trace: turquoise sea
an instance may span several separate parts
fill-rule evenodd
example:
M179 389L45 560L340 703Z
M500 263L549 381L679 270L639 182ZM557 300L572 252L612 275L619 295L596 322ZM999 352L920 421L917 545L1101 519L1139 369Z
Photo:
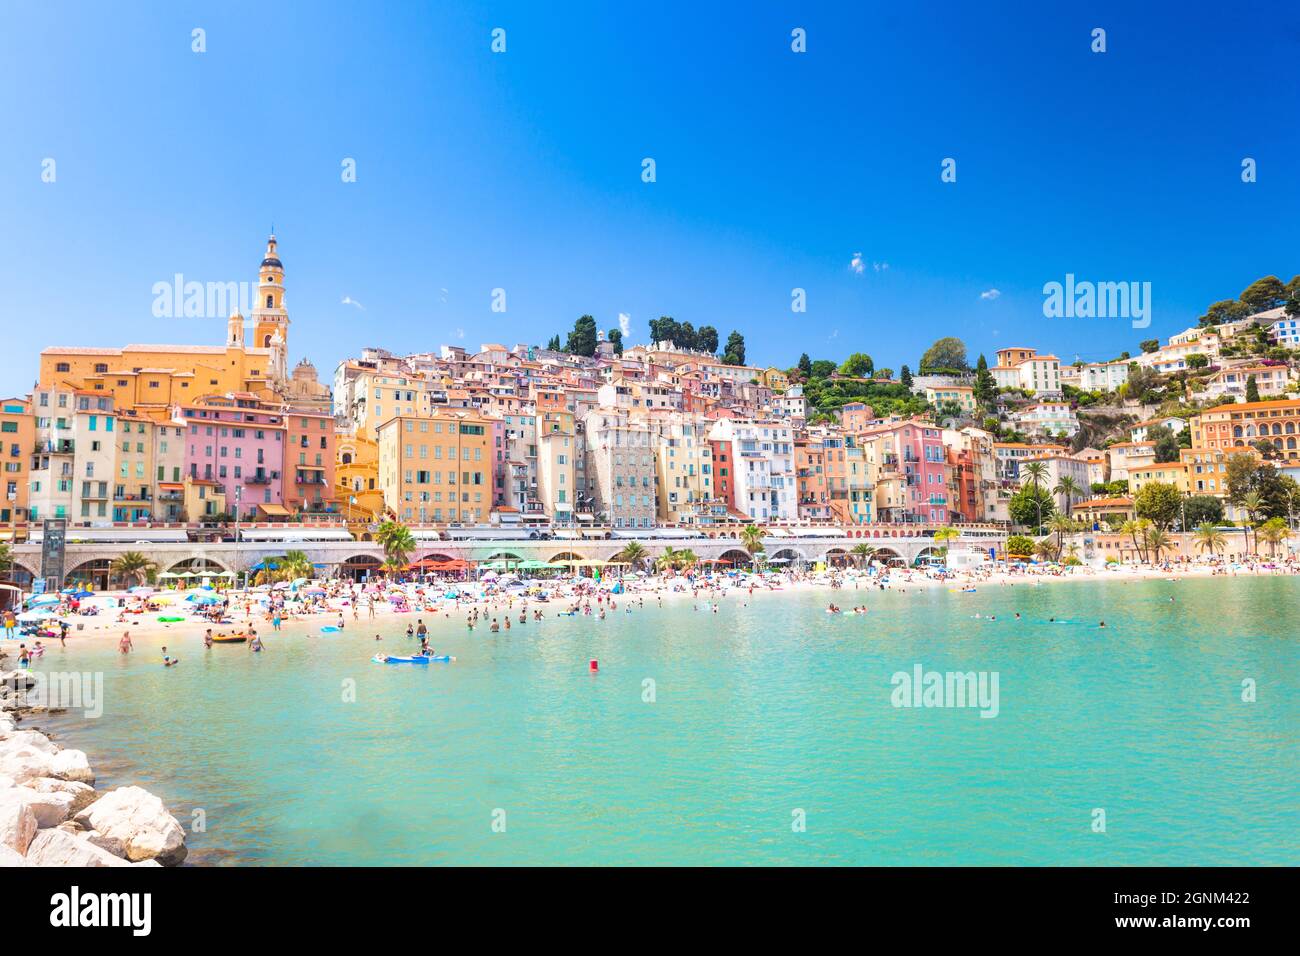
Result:
M168 640L182 665L164 670L156 644L120 657L111 639L48 653L39 669L104 671L106 714L96 721L51 717L35 722L87 751L103 785L138 783L159 793L189 830L194 809L202 809L207 830L190 834L191 862L215 864L874 864L1155 864L1300 864L1300 654L1300 579L1056 583L982 588L976 593L841 591L833 597L842 607L868 603L868 615L826 615L827 592L728 597L716 615L680 599L604 620L550 617L496 634L439 618L432 644L460 658L451 665L386 666L369 663L374 651L409 652L405 615L378 629L364 620L328 637L304 626L268 637L268 652L257 656L238 644L204 650L198 638ZM1000 714L989 720L970 708L895 708L891 674L923 670L997 672ZM1242 702L1242 680L1257 681L1257 701ZM1095 808L1105 809L1106 833L1093 832Z

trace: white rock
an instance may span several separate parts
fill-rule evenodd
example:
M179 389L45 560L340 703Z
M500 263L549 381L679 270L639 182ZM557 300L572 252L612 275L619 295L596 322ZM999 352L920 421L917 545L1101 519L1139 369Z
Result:
M9 777L19 784L34 777L45 777L52 776L52 756L30 747L25 747L9 752L0 752L0 773Z
M102 838L121 841L127 860L136 861L155 858L164 865L175 865L185 858L187 850L184 844L185 833L178 821L168 812L160 799L139 787L123 787L106 794L76 815L75 820L85 828L96 831Z
M13 732L5 739L0 741L0 753L13 752L26 746L47 754L53 754L59 751L60 747L43 734L36 731L23 730Z
M64 792L54 792L42 793L27 787L18 787L3 792L3 799L16 799L26 804L37 819L38 827L42 829L56 826L70 819L73 815L74 794Z
M25 854L39 827L36 817L21 796L15 795L18 788L0 792L0 846L5 846L20 854Z
M72 749L66 749L50 755L50 764L51 772L47 776L93 785L95 781L95 775L88 762L88 758L83 751Z
M5 775L0 775L0 790L4 790L18 785L12 777Z
M98 867L129 866L127 862L100 848L59 828L41 830L31 842L26 855L27 865L42 867L70 866L77 867Z
M23 786L41 793L65 793L73 795L72 816L80 812L96 800L99 796L92 786L78 781L66 780L51 778L34 778L24 781ZM0 780L0 789L3 789L3 782Z
M0 844L0 868L17 867L26 867L28 864L24 857L16 852L6 845Z

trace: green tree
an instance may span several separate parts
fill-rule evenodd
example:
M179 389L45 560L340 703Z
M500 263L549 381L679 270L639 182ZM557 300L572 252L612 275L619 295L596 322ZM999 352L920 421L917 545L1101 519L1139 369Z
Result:
M1202 552L1209 550L1212 556L1222 552L1226 546L1226 536L1212 523L1206 522L1199 525L1194 532L1196 547Z
M1250 308L1238 300L1226 299L1213 303L1199 320L1199 324L1203 326L1213 326L1245 318L1251 312Z
M1148 339L1140 342L1139 347L1143 353L1153 353L1159 349L1159 339Z
M1269 544L1270 556L1276 556L1277 545L1287 539L1292 533L1285 520L1280 517L1273 517L1264 522L1256 531L1257 538L1262 540Z
M924 353L919 364L920 370L923 374L929 370L940 369L949 369L964 370L968 369L966 345L960 339L953 337L945 337L939 339Z
M1175 462L1179 460L1180 445L1177 437L1169 427L1164 425L1153 426L1148 432L1147 439L1154 442L1155 463L1164 463Z
M728 337L722 360L724 364L733 365L745 365L746 351L744 338L739 331L732 331Z
M1187 356L1186 361L1189 369L1203 369L1209 366L1209 359L1205 355L1198 353L1194 353Z
M991 408L994 403L997 393L995 380L991 373L985 356L981 353L977 361L976 372L973 390L975 401L983 408Z
M1187 498L1183 505L1183 513L1186 518L1187 527L1194 527L1208 523L1215 526L1223 522L1224 517L1223 502L1218 497L1207 495L1200 495Z
M612 343L616 355L622 355L624 349L622 332L620 328L612 328L607 333L607 340Z
M1245 395L1245 400L1248 404L1261 401L1257 380L1255 375L1250 374L1247 379Z
M585 315L577 319L573 330L569 333L566 351L574 355L590 357L595 355L597 343L597 328L593 316Z
M1035 543L1032 538L1024 535L1010 535L1007 540L1006 549L1007 555L1026 556L1030 556L1034 553Z
M811 377L817 379L826 379L831 377L837 370L837 366L833 361L827 360L816 360L811 363Z
M1134 502L1135 513L1140 517L1148 519L1157 528L1162 531L1170 527L1180 514L1182 503L1182 496L1176 485L1154 481L1143 486Z
M741 529L740 540L746 551L753 555L764 550L763 538L765 533L762 528L754 524L750 524Z
M1008 512L1011 518L1016 524L1024 526L1041 527L1043 521L1054 513L1055 507L1052 497L1042 487L1036 487L1032 484L1025 484L1013 494L1008 503Z
M557 334L552 336L545 346L547 350L558 352L563 350L559 335Z
M868 566L873 555L876 553L877 549L871 545L864 542L855 545L849 552L854 558L859 568Z
M1084 493L1082 488L1072 476L1064 475L1053 490L1053 494L1059 494L1065 496L1066 516L1069 517L1072 513L1072 506L1075 499L1083 497Z
M857 352L850 355L841 365L839 370L843 375L855 377L870 377L874 369L874 363L871 357L865 353Z
M810 377L812 372L812 363L808 354L805 352L801 354L797 364L798 369L806 377Z
M698 331L696 337L696 345L699 350L711 354L717 354L719 343L719 335L715 327L709 325L701 327Z
M1239 299L1247 308L1251 314L1268 310L1284 304L1288 297L1286 288L1277 276L1270 275L1255 281L1242 292Z
M637 571L649 555L648 551L639 541L629 541L616 556L617 560L627 562L633 571Z
M913 378L909 368L906 364L901 367L900 382L904 388L910 391L912 388L913 382Z
M144 584L157 570L157 564L140 552L134 551L127 551L122 553L110 563L110 572L115 578L125 581L133 580L138 584Z

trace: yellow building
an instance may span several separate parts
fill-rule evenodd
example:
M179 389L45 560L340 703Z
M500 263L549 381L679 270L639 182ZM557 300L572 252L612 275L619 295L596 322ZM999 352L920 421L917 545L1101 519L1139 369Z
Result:
M259 270L256 305L247 324L237 310L229 317L224 345L165 345L135 344L117 348L51 346L40 354L39 385L69 387L111 397L117 409L133 408L156 419L167 419L171 406L193 402L212 393L246 392L271 401L287 386L286 354L289 320L283 304L283 268L278 256L275 236L271 236ZM245 343L246 324L253 327L254 344Z
M436 410L427 417L395 417L380 425L378 438L379 484L388 513L405 523L485 523L492 509L492 421L469 411Z
M932 406L939 407L946 403L954 403L966 412L973 412L976 407L973 387L958 385L946 385L926 388L926 399Z
M35 445L35 423L29 398L9 398L0 403L0 459L3 463L0 507L0 540L13 540L17 533L17 526L26 522L28 516L29 468Z
M1147 464L1130 470L1128 474L1130 495L1135 499L1144 486L1153 482L1157 482L1174 485L1181 494L1188 494L1189 488L1187 466L1183 461L1176 462Z
M775 392L784 392L789 386L789 377L785 372L773 367L768 367L763 373L761 380L763 384Z

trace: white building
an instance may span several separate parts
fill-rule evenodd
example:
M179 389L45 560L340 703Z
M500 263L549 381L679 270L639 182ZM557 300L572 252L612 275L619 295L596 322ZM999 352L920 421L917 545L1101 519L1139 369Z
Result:
M735 507L754 521L794 521L798 519L796 471L792 428L784 422L723 419L714 423L709 433L709 441L729 443L731 450L730 478Z

